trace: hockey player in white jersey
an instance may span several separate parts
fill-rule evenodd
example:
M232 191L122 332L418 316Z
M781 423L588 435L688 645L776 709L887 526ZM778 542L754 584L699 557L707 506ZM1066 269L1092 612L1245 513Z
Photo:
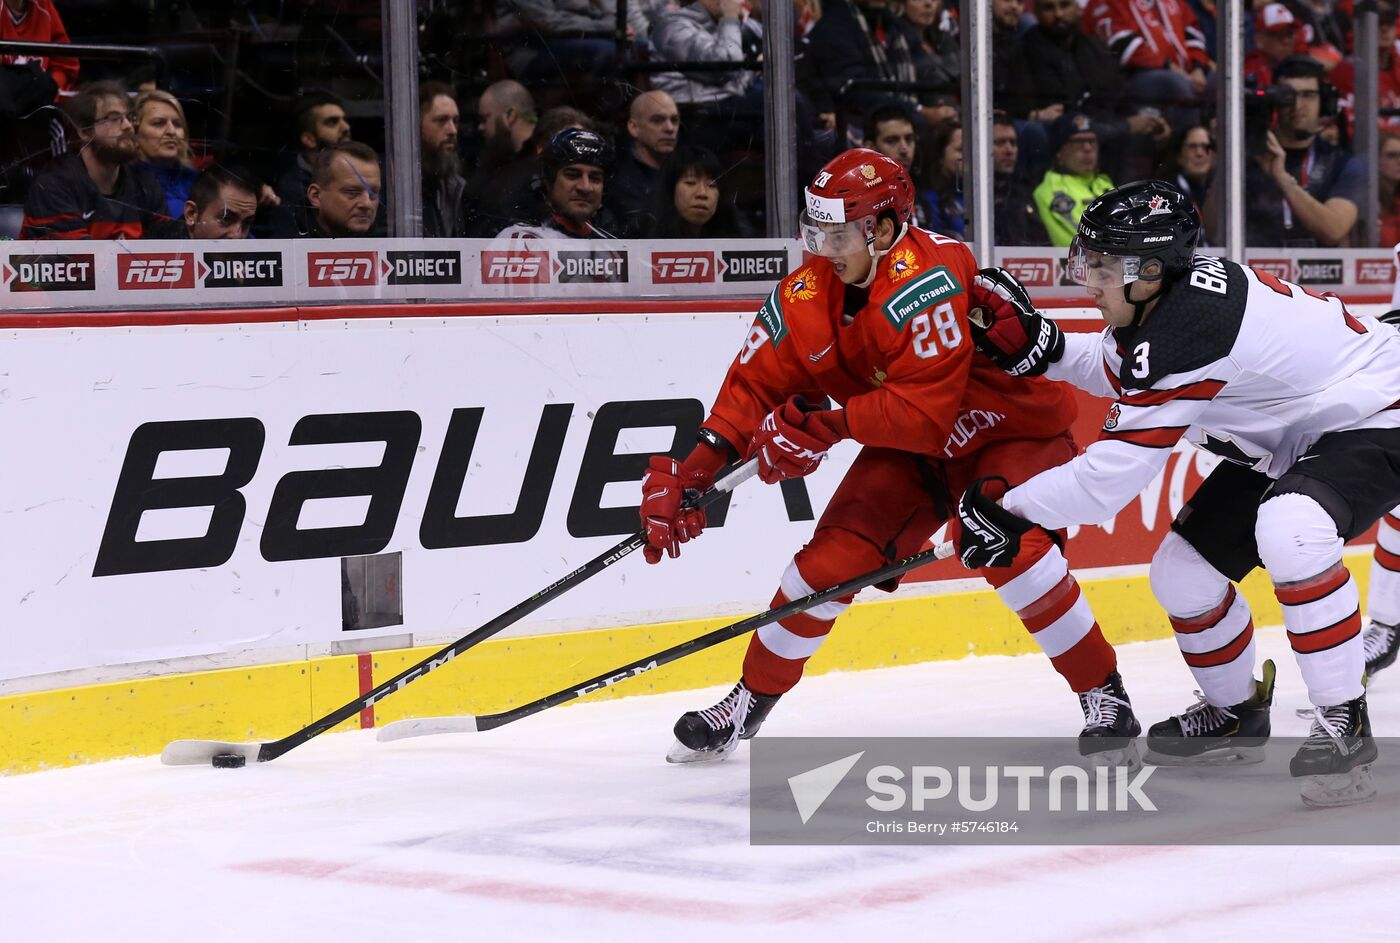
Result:
M1109 327L1100 334L1063 334L1053 321L1011 300L986 313L977 343L1008 372L1068 381L1096 395L1114 399L1099 438L1079 456L1006 492L999 505L975 482L961 498L955 541L966 566L996 565L1014 560L1023 532L1036 525L1049 529L1107 521L1160 473L1174 444L1183 437L1223 459L1180 512L1150 564L1151 589L1170 617L1181 651L1201 689L1199 703L1148 730L1149 755L1160 761L1218 761L1255 752L1268 736L1274 665L1265 661L1262 680L1255 680L1252 614L1233 584L1261 564L1270 576L1313 708L1311 734L1289 764L1309 804L1342 804L1374 795L1368 767L1378 754L1367 715L1358 589L1342 562L1342 545L1400 503L1400 333L1374 319L1354 317L1339 300L1216 257L1193 257L1201 226L1190 199L1169 183L1145 180L1107 192L1087 207L1070 250L1069 275L1089 291Z

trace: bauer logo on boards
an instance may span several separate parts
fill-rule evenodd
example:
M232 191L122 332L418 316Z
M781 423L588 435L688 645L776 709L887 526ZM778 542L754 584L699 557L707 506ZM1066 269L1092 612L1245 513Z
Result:
M352 287L376 285L378 281L376 252L371 251L357 252L312 252L307 255L308 281L309 287Z
M498 285L547 283L549 279L549 253L544 251L516 250L501 251L483 250L480 259L482 284Z
M117 257L118 283L119 290L191 289L195 287L194 257L192 253L150 253L146 254L122 254Z

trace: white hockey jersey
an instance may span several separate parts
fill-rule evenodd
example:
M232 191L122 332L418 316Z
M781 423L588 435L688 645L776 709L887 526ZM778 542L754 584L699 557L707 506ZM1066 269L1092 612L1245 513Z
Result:
M1046 371L1049 378L1068 381L1096 395L1115 399L1098 440L1071 462L1040 474L1007 493L1002 504L1017 514L1051 529L1108 520L1141 492L1163 468L1175 443L1184 436L1198 447L1278 478L1326 432L1363 428L1400 428L1400 332L1374 319L1351 316L1339 298L1319 295L1296 285L1222 259L1197 256L1189 276L1176 283L1139 329L1107 329L1100 334L1067 334L1064 355Z

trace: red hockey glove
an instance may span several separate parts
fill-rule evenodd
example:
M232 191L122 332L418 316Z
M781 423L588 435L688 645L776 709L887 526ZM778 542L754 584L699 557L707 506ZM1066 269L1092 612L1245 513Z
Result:
M851 436L844 410L804 411L804 402L798 397L793 397L765 417L750 444L747 457L758 457L758 477L768 485L787 479L804 477L815 470L835 443Z
M1020 551L1022 535L1038 526L997 504L1009 489L1005 479L999 477L979 478L971 483L958 502L957 512L950 520L947 538L953 542L960 560L967 569L1011 566Z
M641 519L647 542L643 550L647 563L654 564L660 561L663 552L672 558L679 557L681 544L699 536L707 523L704 509L681 507L687 491L703 491L713 483L713 472L693 469L667 456L657 454L650 459L648 470L642 481Z
M1049 364L1060 360L1064 350L1063 334L1053 320L1038 314L1029 296L1014 276L1000 268L991 267L980 270L969 289L970 318L975 347L1012 376L1036 376L1044 374Z

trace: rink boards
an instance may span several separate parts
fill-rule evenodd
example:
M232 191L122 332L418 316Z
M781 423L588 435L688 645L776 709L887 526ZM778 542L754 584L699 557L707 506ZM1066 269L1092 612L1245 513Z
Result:
M752 319L753 300L595 301L280 308L246 311L52 315L0 323L10 341L0 411L11 453L0 494L12 554L0 580L0 771L13 772L154 752L174 738L271 739L303 726L520 601L633 532L637 484L646 456L689 441ZM780 488L746 484L682 558L653 568L629 559L350 723L360 727L423 714L497 710L521 703L768 606L780 569L804 540L856 450L846 446L818 476ZM814 673L1034 649L1015 618L952 562L914 573L894 597L867 592L808 667ZM1112 521L1076 532L1069 551L1102 626L1115 642L1165 636L1169 627L1147 592L1145 564L1170 519L1211 464L1188 448L1175 452L1161 478ZM743 639L606 691L603 696L698 687L735 678ZM345 605L345 574L369 558L399 610L358 626ZM1257 579L1246 588L1259 623L1279 621L1271 591ZM1084 397L1077 435L1091 442L1107 404ZM1092 311L1065 306L1056 311L1067 329L1098 329ZM954 435L976 436L977 417L964 417ZM1349 559L1364 582L1363 551Z

